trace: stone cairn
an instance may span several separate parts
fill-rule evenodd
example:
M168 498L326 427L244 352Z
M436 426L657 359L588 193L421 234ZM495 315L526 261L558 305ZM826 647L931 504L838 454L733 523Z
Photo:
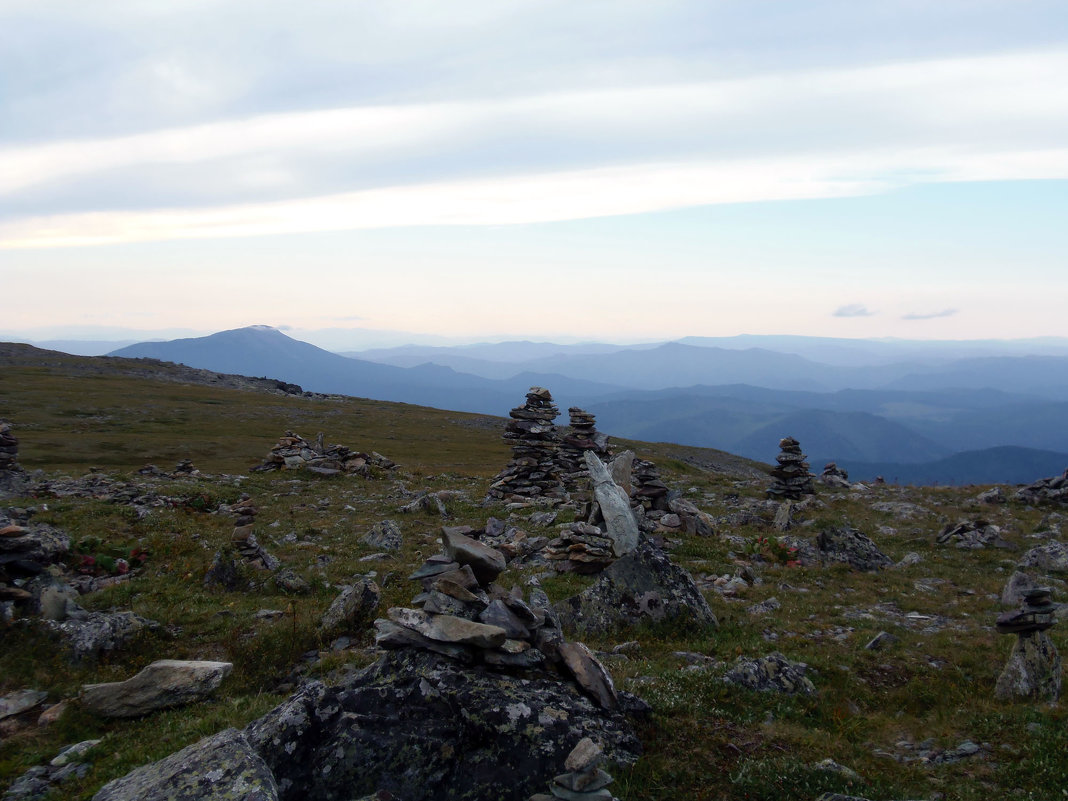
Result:
M658 467L651 461L639 459L635 459L632 468L632 476L633 488L631 494L633 501L644 508L647 514L652 511L669 512L668 503L669 488L661 478Z
M389 470L396 466L394 462L375 452L370 454L354 451L347 447L336 444L324 444L324 435L320 431L313 445L292 431L287 431L269 453L262 464L252 468L253 473L285 469L303 469L320 475L331 476L342 474L356 474L369 478L371 466Z
M532 386L526 397L525 405L510 410L510 419L503 437L512 443L512 460L492 481L487 499L528 501L534 498L547 498L557 502L564 499L565 489L558 472L557 455L559 440L553 421L559 412L548 389Z
M579 574L591 574L600 572L617 559L612 550L612 541L598 526L582 521L566 524L558 536L551 540L545 548L543 553L557 572L573 572Z
M17 460L18 450L18 440L12 432L12 426L7 422L0 419L0 473L9 472L16 472L20 470Z
M569 407L570 430L562 437L557 455L557 465L562 480L568 491L574 491L584 486L589 476L585 461L585 452L591 451L603 458L610 455L607 435L597 431L593 414L576 407Z
M560 798L569 801L615 801L614 795L606 788L614 780L601 766L604 760L603 749L590 738L586 737L579 742L566 758L565 765L567 772L554 778L550 784L550 793L539 793L530 797L529 801L555 801Z
M1046 631L1056 623L1055 612L1058 606L1051 601L1051 590L1047 588L1034 588L1025 592L1021 609L1000 614L996 622L997 632L1004 634L1016 634L1018 638L1007 663L996 684L995 695L1000 700L1019 698L1054 701L1059 697L1062 680L1061 658Z
M814 494L814 487L808 464L798 441L790 436L779 441L781 452L776 458L779 466L770 472L774 479L767 491L768 498L799 500L804 494Z
M829 462L825 466L819 478L820 482L827 486L847 489L851 487L847 472L843 469L838 467L835 462Z
M279 565L278 560L269 554L258 542L254 534L255 518L258 511L249 496L243 495L242 499L231 506L231 510L236 516L235 526L231 535L231 546L247 563L258 569L275 570Z
M413 608L389 608L386 619L375 620L376 645L387 649L418 648L437 653L465 664L481 664L498 668L531 669L557 666L576 681L580 688L604 709L617 709L618 701L611 677L583 643L565 641L558 621L546 595L536 588L525 602L518 586L507 592L494 581L507 565L501 552L451 528L443 526L444 553L430 557L410 578L421 583L423 590L412 599Z

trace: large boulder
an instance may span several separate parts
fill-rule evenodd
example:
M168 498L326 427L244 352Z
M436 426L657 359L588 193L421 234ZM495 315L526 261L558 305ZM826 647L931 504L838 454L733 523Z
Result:
M1062 683L1062 664L1059 654L1046 632L1039 631L1019 636L995 688L995 696L1001 700L1025 699L1055 701L1059 696Z
M130 773L105 785L94 797L92 801L279 801L278 790L270 770L262 758L254 751L243 733L231 728L196 743L162 760L136 769Z
M856 570L871 572L893 565L893 561L881 551L871 539L859 531L849 526L831 527L819 533L817 537L817 551L822 562L838 562L848 564Z
M612 541L612 551L617 556L622 556L634 550L638 545L640 535L637 520L631 507L627 492L613 480L612 475L602 461L591 451L585 451L585 459L593 490L594 497L599 507L605 523L608 538Z
M1068 572L1068 546L1059 541L1052 541L1044 545L1035 547L1027 551L1018 563L1021 568L1039 571L1044 573L1053 572Z
M215 690L232 669L232 664L224 662L169 660L157 660L126 681L86 685L82 689L81 702L86 709L102 717L113 718L139 717L159 709L183 705L204 699Z
M430 652L410 648L388 652L380 661L333 688L314 682L246 729L248 740L264 759L278 782L280 801L345 801L383 790L404 801L470 800L523 801L563 771L567 755L586 735L596 739L615 762L632 763L640 753L640 745L620 712L602 709L571 685L547 674L529 673L522 678L482 667L470 668Z
M689 573L682 568L672 564L667 555L648 540L644 540L635 550L615 562L603 572L597 582L578 595L560 602L554 608L562 625L571 630L593 633L605 633L645 622L657 622L674 619L690 619L700 626L717 626L717 620Z

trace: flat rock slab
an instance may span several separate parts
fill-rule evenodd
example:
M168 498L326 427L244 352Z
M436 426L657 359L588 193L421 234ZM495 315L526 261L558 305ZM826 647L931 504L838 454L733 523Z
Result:
M444 527L442 537L445 553L451 558L461 565L469 565L481 585L487 585L508 567L504 555L499 551L449 527Z
M637 520L631 508L629 496L613 479L612 475L604 464L592 451L585 451L586 466L589 472L595 500L599 506L606 525L607 535L612 542L612 550L615 556L622 556L633 551L638 545L640 535Z
M188 704L207 698L232 670L232 664L223 662L170 660L158 660L127 681L87 685L82 689L81 704L92 713L108 718L123 718L138 717L160 709Z
M42 704L47 696L47 692L28 689L10 693L0 698L0 720L22 714Z
M280 796L273 775L265 762L251 747L243 732L230 728L192 745L158 762L138 768L121 778L108 783L93 797L93 801L279 801Z
M672 564L666 555L650 542L644 540L637 549L615 562L603 572L597 582L578 595L560 602L554 608L562 625L572 630L590 633L606 633L645 622L657 622L672 619L691 619L699 626L717 626L717 620L689 573L682 568Z
M496 648L501 646L508 637L507 631L499 626L480 623L450 615L434 615L418 610L395 607L388 610L388 616L394 623L438 642L472 646L480 648Z

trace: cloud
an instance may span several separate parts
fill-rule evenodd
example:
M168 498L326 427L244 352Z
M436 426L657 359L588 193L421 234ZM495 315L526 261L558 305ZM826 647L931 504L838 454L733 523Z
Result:
M848 304L840 307L833 312L832 316L849 318L852 317L865 317L872 316L876 313L871 311L865 306L861 304Z
M927 313L909 313L901 316L901 320L925 320L939 318L950 317L957 314L959 310L952 308L948 308L939 311Z
M358 315L352 315L348 316L343 316L331 318L335 321L342 322L355 322L364 321L368 319L366 317Z

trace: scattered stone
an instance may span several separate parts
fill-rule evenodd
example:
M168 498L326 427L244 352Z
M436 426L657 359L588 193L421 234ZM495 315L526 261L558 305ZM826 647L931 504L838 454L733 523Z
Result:
M908 520L929 515L931 511L914 503L899 501L882 501L871 504L871 509L891 515L897 519L902 520Z
M1015 500L1026 503L1036 505L1056 504L1061 505L1068 504L1068 468L1059 476L1041 479L1018 490L1014 495Z
M820 532L815 541L820 561L824 563L840 562L848 564L855 569L865 572L874 572L893 564L892 560L881 551L871 539L859 531L849 526L831 527Z
M952 543L958 548L965 549L981 549L986 547L1009 548L1014 547L1001 537L1001 531L999 527L981 519L963 520L955 524L947 524L936 538L936 542L941 545Z
M597 582L578 595L560 602L554 607L563 625L574 630L600 634L636 625L641 622L657 622L673 619L689 619L699 626L717 626L717 620L688 572L670 562L669 557L648 541L643 541L636 550L615 562L603 572Z
M825 466L819 478L820 482L829 487L848 489L852 486L848 479L848 473L843 469L839 468L835 462L829 462Z
M529 801L553 801L560 799L575 801L614 801L612 794L605 788L614 781L610 774L600 768L603 758L603 751L591 738L586 737L579 742L565 760L565 769L569 772L553 777L549 794L539 793L530 797Z
M762 602L749 606L746 610L748 614L755 616L761 616L766 615L781 608L781 604L776 597L771 597Z
M244 732L231 728L191 745L157 762L136 769L125 776L108 783L93 797L93 801L225 801L230 798L245 801L277 801L281 798L272 772L262 757L255 752Z
M374 476L372 468L391 470L397 466L394 462L375 452L369 454L355 451L338 444L324 444L323 434L319 433L313 445L292 431L286 431L261 464L250 469L254 472L261 472L286 469L295 470L303 469L324 476L354 474L369 478Z
M391 551L399 550L402 545L402 538L400 526L397 522L387 519L375 523L369 531L361 538L361 542L375 548Z
M1001 487L996 486L988 490L983 492L976 496L975 500L980 503L992 505L1007 503L1007 499Z
M232 669L233 664L225 662L170 660L155 661L127 681L87 685L83 687L80 699L83 706L93 713L108 718L123 718L138 717L160 709L189 704L204 699L215 690Z
M562 501L566 494L558 463L559 437L553 422L559 412L548 389L531 386L524 405L511 410L503 439L512 443L512 460L493 480L488 493L489 500L529 501L535 498L543 498L556 502Z
M816 693L815 687L805 674L808 668L806 664L790 662L780 652L774 652L765 657L751 659L739 656L734 665L723 678L725 682L757 691L812 695Z
M779 444L781 451L776 458L779 466L771 471L774 481L767 491L768 498L786 498L798 500L807 494L813 494L814 488L808 464L798 441L791 437L784 437Z
M871 650L876 651L883 650L899 642L899 638L894 635L882 630L863 647L867 650Z
M894 566L898 568L903 568L919 564L923 562L923 557L919 554L915 552L909 552Z
M380 603L381 591L375 582L368 578L360 577L351 585L345 586L323 615L320 622L320 629L324 632L330 632L343 627L350 631L356 631L372 618Z

